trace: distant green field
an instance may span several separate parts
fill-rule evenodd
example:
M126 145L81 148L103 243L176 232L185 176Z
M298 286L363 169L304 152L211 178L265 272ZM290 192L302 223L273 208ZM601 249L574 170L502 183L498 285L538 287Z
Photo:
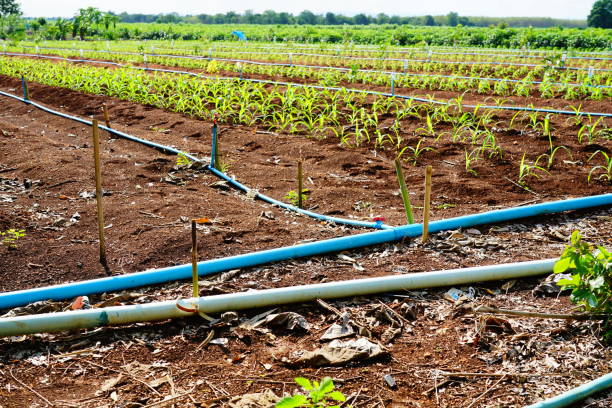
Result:
M231 33L235 29L244 32L250 41L290 41L310 43L327 43L384 44L406 46L415 45L454 46L463 46L493 48L534 48L600 50L609 49L612 42L612 30L601 29L555 28L507 28L402 26L390 25L342 26L272 25L240 25L236 24L220 25L188 24L121 23L113 30L106 31L101 30L97 33L99 37L110 39L169 39L221 41L236 39Z

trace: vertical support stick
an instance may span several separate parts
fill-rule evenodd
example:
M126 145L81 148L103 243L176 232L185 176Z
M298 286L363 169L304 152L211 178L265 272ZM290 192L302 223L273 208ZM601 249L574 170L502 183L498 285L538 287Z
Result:
M218 155L218 137L217 126L216 121L213 125L212 130L212 136L211 159L211 167L215 168L215 169L219 170L220 165Z
M425 172L425 191L424 202L423 225L422 242L424 243L428 240L429 228L430 205L431 191L431 187L432 167L428 165Z
M392 74L391 77L391 93L394 97L395 93L395 74Z
M94 150L95 179L96 187L97 215L98 224L99 242L100 262L108 274L111 274L107 263L106 254L106 250L104 232L104 215L102 201L101 173L99 140L98 121L94 119L92 123L93 140Z
M302 208L303 204L302 200L303 182L303 161L300 159L297 164L298 168L297 169L297 186L298 184L297 192L297 196L298 208Z
M21 77L23 93L23 99L24 97L26 104L29 100L29 93L27 83L24 76Z
M109 115L107 106L104 102L102 106L103 108L103 113L106 127L111 128Z
M198 267L197 236L197 224L196 220L191 220L191 234L192 246L191 251L192 271L193 297L195 298L199 297Z
M400 159L395 159L394 163L395 165L396 173L404 205L406 215L406 219L408 224L413 224L414 221L411 204L408 191L406 187L401 165Z

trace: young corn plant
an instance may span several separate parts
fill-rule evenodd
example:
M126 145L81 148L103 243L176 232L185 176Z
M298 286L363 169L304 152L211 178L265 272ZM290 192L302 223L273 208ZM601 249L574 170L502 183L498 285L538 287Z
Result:
M397 156L398 159L402 157L405 152L409 152L409 162L410 160L415 167L419 159L424 152L434 150L433 147L426 146L421 148L421 143L425 140L420 138L415 147L410 146L406 146L400 150Z
M519 173L517 182L521 187L527 188L527 178L531 177L540 178L540 176L535 172L539 171L549 174L549 172L538 164L539 160L539 156L535 162L531 164L526 161L526 153L524 153L522 157L521 161L519 165Z
M547 169L550 170L554 163L554 158L556 154L559 150L565 150L570 157L572 157L571 150L565 146L554 146L552 138L553 137L547 122L548 122L548 116L545 120L544 133L548 138L549 144L549 149L548 153L542 154L536 159L536 163L541 158L546 160L547 165Z
M465 168L467 173L474 175L477 175L477 173L473 168L474 164L480 159L480 149L475 149L468 153L467 148L464 152L465 164Z
M590 182L592 177L594 173L599 173L598 180L604 180L608 182L608 183L612 183L612 156L610 156L605 152L601 150L598 150L592 154L586 162L589 162L598 154L602 155L604 160L604 165L594 166L590 171L588 175L588 182Z
M433 137L435 137L435 130L433 126L433 122L431 114L427 114L426 119L426 125L425 127L421 127L416 129L415 132L417 135L423 135Z
M588 144L593 144L598 137L606 134L606 129L601 129L597 130L598 127L602 122L604 118L602 116L597 120L594 123L589 115L589 123L583 124L578 133L577 137L580 144L586 136Z

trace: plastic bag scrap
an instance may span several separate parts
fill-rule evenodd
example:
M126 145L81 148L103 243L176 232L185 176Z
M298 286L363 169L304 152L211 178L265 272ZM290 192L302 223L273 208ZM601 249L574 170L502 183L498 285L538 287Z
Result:
M378 344L370 342L367 338L360 338L347 341L334 340L328 344L318 349L308 352L298 352L296 359L286 361L292 365L316 367L325 366L336 366L345 364L354 361L361 361L373 359L385 355L389 352Z

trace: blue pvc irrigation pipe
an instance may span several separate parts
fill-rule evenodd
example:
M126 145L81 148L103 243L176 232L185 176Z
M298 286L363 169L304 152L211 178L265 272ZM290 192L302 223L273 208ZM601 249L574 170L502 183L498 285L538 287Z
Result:
M449 105L449 102L406 95L358 89L334 87L287 82L235 77L213 77L186 71L175 70L144 67L137 67L115 63L108 63L111 65L116 65L124 68L144 71L161 72L185 75L206 79L219 80L241 81L248 82L287 86L338 91L345 91L353 93L362 93L362 94L396 98L424 103L428 103L440 105ZM526 107L499 105L500 106L486 105L477 105L463 104L462 106L468 108L490 109L499 110L521 111L547 113L577 116L612 117L612 114L596 112L580 112L541 108ZM79 60L82 62L88 62L95 63L100 62L95 60ZM53 57L56 59L65 59L62 57Z
M530 405L524 408L559 408L566 407L583 400L591 395L605 390L612 387L612 372L611 372L585 384L552 398Z
M299 208L282 202L260 193L256 193L254 197L263 201L291 211L303 214L322 221L329 222L357 227L380 229L390 229L392 227L379 221L373 222L368 222L341 218L328 216ZM99 128L122 138L148 146L170 154L182 155L195 162L204 163L201 159L175 148L146 140L125 133L99 124ZM80 118L53 110L27 99L21 98L15 95L0 91L0 94L26 103L49 113L87 125L91 126L91 122ZM247 193L253 190L214 168L214 165L205 165L205 168L218 177L226 181L234 187ZM215 148L213 144L213 152L210 156L214 161L214 152ZM216 144L216 137L212 137L215 144ZM27 82L22 82L27 88Z
M291 259L320 255L363 247L398 241L410 237L416 237L422 235L422 224L412 224L406 226L308 243L209 260L198 263L198 275L207 275L224 271L243 268ZM191 278L192 274L191 263L177 266L91 280L4 293L0 294L0 309L10 308L48 299L61 300L81 295L93 294L151 285L172 281ZM497 223L540 215L587 208L612 205L612 194L594 196L544 203L493 211L430 222L428 230L432 233L451 229L464 228L479 225Z

